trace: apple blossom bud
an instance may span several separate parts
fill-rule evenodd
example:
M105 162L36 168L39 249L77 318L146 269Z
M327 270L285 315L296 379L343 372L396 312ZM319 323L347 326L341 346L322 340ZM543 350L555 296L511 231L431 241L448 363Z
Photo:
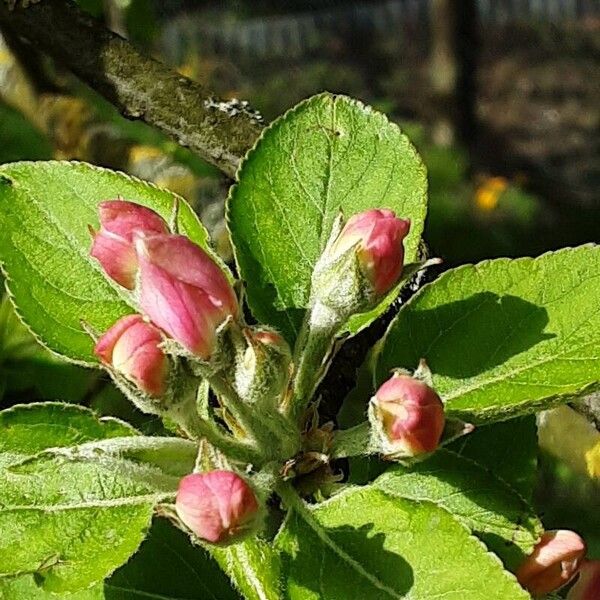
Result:
M101 228L97 233L92 230L93 242L90 254L99 261L108 276L127 289L133 289L135 285L135 277L137 269L137 259L133 243L133 231L141 231L147 233L168 233L168 225L157 213L150 209L135 203L119 200L100 202L99 211Z
M214 350L217 329L230 317L238 315L238 305L234 291L224 273L205 251L186 237L179 235L151 235L137 234L134 239L140 270L139 284L140 288L139 302L144 313L158 326L190 352L204 359L208 359Z
M235 377L235 387L241 397L247 402L253 403L257 402L267 410L278 406L289 381L292 360L290 347L282 336L274 330L249 328L244 328L244 335L247 345L245 350L236 362Z
M438 446L445 424L444 407L438 395L432 388L422 381L407 375L395 374L380 387L370 402L369 417L378 444L381 448L384 455L388 455L392 458L407 458L434 451Z
M185 476L180 482L175 504L177 514L181 520L197 537L213 543L226 544L236 540L254 528L258 519L259 503L253 490L245 480L232 471L216 470L204 473L196 473Z
M519 583L535 597L543 596L558 589L570 581L577 573L581 562L584 558L586 550L585 544L581 537L573 531L565 530L554 530L545 532L531 554L525 560L516 573Z
M107 366L134 383L143 391L154 396L160 396L165 392L169 366L169 360L158 345L163 341L160 331L152 325L144 321L142 315L129 315L118 320L97 342L94 349L96 356Z
M403 240L408 234L410 227L410 221L398 218L393 211L384 209L372 209L352 216L347 222L332 246L330 252L337 257L355 247L361 269L373 286L377 295L381 296L391 289L398 280L401 274L404 260L404 253Z
M567 600L596 600L600 599L600 560L589 560L584 562L580 569L578 578L575 584L567 594Z
M352 216L344 226L341 215L334 221L328 243L314 267L311 283L312 329L334 328L345 322L351 315L369 310L399 281L403 268L404 254L403 241L410 229L410 222L396 217L392 211L375 209Z

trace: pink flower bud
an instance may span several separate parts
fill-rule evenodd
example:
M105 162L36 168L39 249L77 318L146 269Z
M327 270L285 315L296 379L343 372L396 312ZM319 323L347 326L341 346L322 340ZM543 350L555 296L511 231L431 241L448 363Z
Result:
M259 511L259 505L254 492L247 482L232 471L216 470L211 472L190 474L183 478L180 482L175 504L177 513L182 522L198 537L213 543L227 543L249 531L256 522Z
M332 253L339 256L356 244L361 269L373 286L377 295L383 295L393 287L400 277L403 268L404 256L403 240L408 234L410 227L410 221L397 218L393 211L384 209L373 209L355 215L350 218L335 241L332 247Z
M558 589L570 581L578 571L581 562L585 556L586 548L585 543L579 535L569 530L556 530L545 532L531 554L525 560L517 571L516 576L520 584L534 596L543 596Z
M567 595L567 600L596 600L600 599L600 560L588 560L583 563L580 570L580 574L577 581Z
M213 351L218 327L230 316L235 316L238 311L237 300L234 291L223 272L204 250L183 235L147 235L140 234L134 239L140 270L140 306L153 322L188 350L204 359L208 359Z
M142 315L129 315L118 320L98 341L94 349L94 353L103 363L133 382L142 390L154 396L161 396L165 391L169 365L168 359L159 346L162 341L161 333L156 327L144 321Z
M120 200L103 201L99 206L99 212L101 228L97 233L92 230L94 238L90 254L99 261L108 276L127 289L133 289L135 285L135 277L137 269L137 260L133 244L133 233L138 230L147 233L168 233L167 223L154 211L138 204Z
M434 451L438 446L445 424L444 407L437 393L425 383L407 375L396 374L380 387L371 401L371 421L374 421L382 436L384 449L387 453L405 457L410 457Z

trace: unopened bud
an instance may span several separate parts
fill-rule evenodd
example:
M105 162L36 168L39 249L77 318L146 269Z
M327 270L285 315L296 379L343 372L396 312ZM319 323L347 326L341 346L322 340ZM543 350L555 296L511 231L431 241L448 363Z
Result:
M206 360L213 354L217 330L229 317L237 315L238 305L234 291L223 272L207 253L185 236L177 235L148 235L138 234L134 240L140 269L139 285L140 289L139 302L144 313L158 326L190 352Z
M408 234L410 227L410 221L398 218L393 211L382 209L373 209L352 216L345 225L331 248L331 254L339 256L355 248L361 269L372 284L376 294L383 295L393 287L401 275L404 259L404 253L403 240Z
M369 405L369 417L377 442L383 454L393 459L412 457L433 451L438 447L445 425L444 407L438 395L432 388L422 381L407 375L395 374L377 390Z
M290 347L280 334L273 330L246 328L243 333L247 344L246 350L236 363L235 381L236 387L241 397L250 402L257 402L266 407L273 408L277 407L289 380L291 357Z
M546 531L531 554L525 560L517 571L516 576L520 584L535 597L543 596L558 589L567 583L575 576L586 553L586 546L581 537L573 531L565 530Z
M194 473L183 478L180 482L175 504L177 513L182 522L198 537L215 544L225 544L236 541L255 527L259 513L259 503L253 490L245 480L232 471L216 470L204 473Z
M137 270L137 259L133 243L134 232L139 231L149 234L154 233L168 233L168 225L157 213L150 209L135 203L119 200L113 200L99 203L100 230L96 232L92 231L94 237L90 254L99 261L106 274L112 279L127 289L133 289L135 285L135 278Z
M567 595L567 600L600 600L600 560L588 560L583 563L580 569L577 581Z
M312 283L314 297L321 304L338 314L343 318L355 313L367 310L374 304L399 281L402 271L404 259L403 239L409 234L410 221L397 218L392 211L383 209L374 209L352 216L342 228L341 218L334 223L331 237L323 253L315 266Z
M156 327L144 321L142 315L130 315L120 319L99 339L94 348L94 353L105 365L134 383L143 391L154 396L160 396L165 392L169 369L169 361L161 349L159 345L163 340L161 333Z

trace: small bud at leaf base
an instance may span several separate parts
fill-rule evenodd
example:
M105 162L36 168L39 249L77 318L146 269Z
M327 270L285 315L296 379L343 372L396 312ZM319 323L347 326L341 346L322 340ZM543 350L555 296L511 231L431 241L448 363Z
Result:
M567 600L600 600L600 560L589 560L584 562L580 569L579 576L575 584L567 594Z
M198 537L213 543L224 544L235 541L253 529L258 517L259 505L253 490L245 480L232 471L216 470L208 472L191 474L183 478L180 482L175 504L177 513L182 522Z
M383 453L393 458L407 458L434 451L439 444L445 425L444 407L437 393L430 387L418 379L405 375L396 374L380 387L371 401L369 409L369 418Z
M585 543L579 535L572 531L566 530L554 530L545 532L531 554L525 560L516 573L519 583L535 597L541 597L558 589L570 581L577 574L580 564L584 558L586 551Z
M361 268L373 286L377 295L381 296L390 290L400 278L404 261L404 253L403 240L408 234L410 227L410 221L397 218L393 211L382 209L373 209L352 216L348 221L331 247L331 254L339 256L355 246Z
M247 402L257 402L268 409L277 407L287 386L290 374L291 350L284 338L276 331L263 328L259 329L248 327L244 331L247 347L241 360L237 361L235 373L235 381L236 389L242 398Z
M133 235L135 231L147 233L168 233L168 227L165 221L154 211L138 204L126 201L113 200L102 202L99 206L99 214L101 227L99 231L93 233L94 239L90 254L99 261L107 275L112 279L127 289L133 289L135 285L135 278L137 270L137 260L133 242Z
M142 315L130 315L118 320L98 341L94 349L96 356L106 365L136 384L143 391L154 396L160 396L165 392L169 366L169 361L159 346L163 339L159 329L144 321Z
M238 306L234 291L223 272L207 253L185 236L175 235L148 235L138 234L134 240L140 269L139 285L140 289L139 303L143 311L158 326L190 352L204 359L208 359L214 350L217 329L229 317L238 315Z

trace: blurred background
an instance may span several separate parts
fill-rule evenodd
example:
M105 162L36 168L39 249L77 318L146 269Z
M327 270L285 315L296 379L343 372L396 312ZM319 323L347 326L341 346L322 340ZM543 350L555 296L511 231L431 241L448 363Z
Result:
M498 256L536 255L560 247L600 241L600 1L591 0L79 0L80 5L147 52L226 97L247 100L268 122L303 98L324 90L348 94L386 113L404 129L422 154L429 171L430 205L425 237L432 254L443 257L446 267ZM88 88L6 31L0 31L0 163L26 159L78 159L122 170L178 192L193 205L212 232L219 251L226 259L232 258L222 216L229 181L215 169L143 123L127 121ZM587 536L593 557L600 558L600 462L600 399L590 398L588 419L567 407L540 416L536 502L548 527L571 527ZM141 427L160 434L161 424L133 412L110 384L96 374L65 364L41 349L18 322L5 298L0 308L0 390L2 407L24 400L57 399L88 404L102 412L132 419Z

